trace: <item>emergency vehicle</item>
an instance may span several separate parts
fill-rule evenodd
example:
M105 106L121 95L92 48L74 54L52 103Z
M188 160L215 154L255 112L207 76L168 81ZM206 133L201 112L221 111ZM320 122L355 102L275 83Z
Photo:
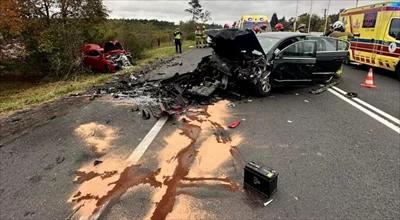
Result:
M397 73L400 78L400 65L399 61L400 57L400 2L396 1L397 2L387 2L369 5L345 10L341 13L339 18L345 25L347 31L353 33L354 37L351 41L351 45L349 51L349 60L375 67L383 68Z
M244 15L236 22L235 23L234 28L243 29L248 29L259 28L263 30L264 31L271 31L271 27L270 25L268 16L262 15Z

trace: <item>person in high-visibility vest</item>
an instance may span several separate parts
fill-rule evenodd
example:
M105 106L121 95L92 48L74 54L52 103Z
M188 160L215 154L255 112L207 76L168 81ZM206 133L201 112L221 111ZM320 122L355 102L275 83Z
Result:
M202 34L202 39L203 47L206 47L207 45L207 39L206 28L204 25L202 28L203 36Z
M176 53L182 53L182 44L181 42L182 34L179 28L176 28L176 30L173 35L174 35L174 39L175 43Z
M196 44L196 48L201 48L202 46L202 39L203 33L201 29L200 30L200 26L197 26L195 32L195 38Z
M348 41L352 38L354 37L352 33L348 32L345 31L345 26L343 22L341 21L336 21L332 26L333 31L328 35L330 37L337 38L341 40ZM336 76L337 78L341 78L343 75L343 64L340 69L336 72Z

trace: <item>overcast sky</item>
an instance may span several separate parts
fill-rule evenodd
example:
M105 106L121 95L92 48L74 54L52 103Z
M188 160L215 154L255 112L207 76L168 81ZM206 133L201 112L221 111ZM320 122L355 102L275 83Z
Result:
M264 14L270 17L275 11L280 19L282 16L290 17L294 17L296 13L297 0L209 0L200 0L200 4L207 10L211 12L212 22L220 24L228 23L230 24L239 19L240 16L246 14ZM110 13L110 18L127 18L150 19L155 19L176 22L189 20L191 17L184 9L188 8L188 0L103 0ZM338 12L342 8L350 8L356 6L356 0L332 0L327 14ZM316 14L323 15L323 10L328 7L329 0L312 0L312 12ZM298 14L310 12L311 0L299 0ZM375 3L384 1L368 0L358 0L358 6Z

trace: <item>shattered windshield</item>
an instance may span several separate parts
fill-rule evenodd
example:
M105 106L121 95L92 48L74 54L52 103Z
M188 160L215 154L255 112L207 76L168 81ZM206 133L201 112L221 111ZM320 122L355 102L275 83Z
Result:
M265 37L263 38L258 38L258 39L260 43L260 44L265 52L266 53L268 53L273 46L280 40L279 38Z

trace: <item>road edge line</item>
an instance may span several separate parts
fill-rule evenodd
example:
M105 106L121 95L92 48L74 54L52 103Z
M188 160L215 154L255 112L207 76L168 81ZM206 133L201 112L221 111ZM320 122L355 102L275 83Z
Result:
M387 119L388 119L394 122L399 125L400 125L400 119L397 118L383 111L368 103L356 97L354 98L350 98L353 100L375 112L378 114L379 114ZM332 88L336 90L338 92L344 95L348 93L335 86L332 86Z
M394 131L399 134L400 134L400 127L397 126L373 112L364 107L348 98L342 95L338 92L333 89L329 88L326 90L330 92L333 94L351 105L359 110L363 112L372 118L376 120Z
M167 116L163 116L157 121L151 129L137 146L127 159L128 162L133 165L137 163L143 155L157 135L165 124L167 122L168 118ZM106 208L107 208L110 201L108 201L99 208L97 212L95 212L91 217L90 215L89 220L98 220L101 215ZM80 220L88 220L86 219L80 218Z
M137 146L127 159L127 161L131 163L132 164L136 164L143 155L154 139L165 124L167 122L168 118L169 117L165 116L159 119L152 128L143 139Z

